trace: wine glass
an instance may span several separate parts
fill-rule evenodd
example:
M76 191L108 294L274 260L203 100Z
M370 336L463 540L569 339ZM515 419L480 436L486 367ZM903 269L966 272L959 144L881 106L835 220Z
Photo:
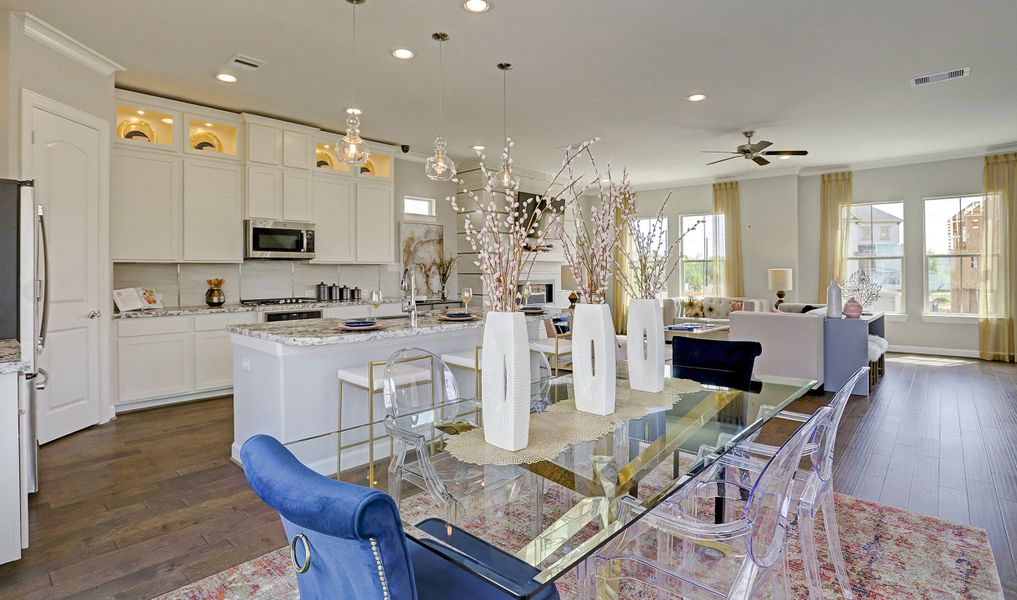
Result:
M465 310L468 315L469 313L469 304L473 296L473 292L472 288L467 287L462 290L462 298L464 302L465 306Z
M523 300L522 305L524 309L528 305L528 301L532 294L532 290L531 286L529 282L525 282L522 287L521 292L522 298Z
M379 290L375 290L370 293L371 316L372 321L377 321L376 314L377 310L382 303L382 292Z

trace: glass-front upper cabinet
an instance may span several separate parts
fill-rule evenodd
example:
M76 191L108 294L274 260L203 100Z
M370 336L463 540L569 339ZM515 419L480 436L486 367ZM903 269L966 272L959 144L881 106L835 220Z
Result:
M179 113L170 112L134 104L117 104L116 109L116 135L117 141L122 143L143 145L161 149L178 150L175 139L181 117Z
M325 142L317 141L315 155L315 170L318 172L323 171L335 174L351 175L352 171L350 167L341 163L336 154L334 144Z
M201 115L187 114L187 139L185 147L186 152L196 154L218 156L224 158L239 159L238 149L240 148L239 137L240 125L239 121L229 121Z
M390 154L375 150L371 151L367 162L360 167L358 176L362 177L390 181L393 179L393 158Z

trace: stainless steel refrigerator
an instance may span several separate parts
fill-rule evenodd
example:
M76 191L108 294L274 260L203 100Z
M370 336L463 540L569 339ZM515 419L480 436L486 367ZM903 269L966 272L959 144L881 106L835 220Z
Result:
M38 490L35 396L37 390L44 389L47 381L47 373L37 366L37 354L45 345L49 303L46 280L48 274L46 249L45 222L41 206L35 205L33 181L0 180L0 339L19 339L23 359L31 364L30 370L22 378L20 398L22 486L29 494Z

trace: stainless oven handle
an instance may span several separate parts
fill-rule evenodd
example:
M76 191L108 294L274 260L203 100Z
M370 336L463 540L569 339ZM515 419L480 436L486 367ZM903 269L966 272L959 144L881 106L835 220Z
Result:
M45 346L48 329L50 306L49 275L50 271L48 245L43 206L38 204L38 220L39 224L44 274L42 290L42 313L40 323L37 347L39 351L43 350Z

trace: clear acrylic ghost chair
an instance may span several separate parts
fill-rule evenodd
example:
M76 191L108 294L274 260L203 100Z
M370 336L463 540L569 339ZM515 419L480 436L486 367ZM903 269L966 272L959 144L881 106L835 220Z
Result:
M816 517L822 511L830 558L843 594L847 599L853 597L841 546L833 492L833 457L837 431L852 390L868 373L870 367L862 367L838 390L828 405L831 410L824 422L820 423L813 438L805 449L811 463L811 469L796 471L791 494L792 503L797 504L799 536L806 578L811 600L820 600L824 597L820 575L815 527ZM737 465L735 470L742 481L749 481L760 473L766 458L773 456L777 447L753 442L739 444L733 452L721 458L721 464ZM805 415L784 411L778 414L778 418L801 421L809 418Z
M444 448L444 436L480 426L480 401L460 397L458 383L450 368L440 357L420 348L404 348L394 353L386 365L383 380L383 394L386 412L385 423L386 431L394 440L392 457L389 467L389 493L400 504L403 481L426 491L435 502L445 507L449 523L458 523L465 513L465 504L482 503L503 503L515 495L525 483L525 471L515 466L500 467L467 463L455 459ZM406 365L430 369L431 377L426 381L412 385L403 383L399 375Z
M627 597L647 588L659 598L752 598L768 590L772 598L790 598L785 547L790 487L807 440L812 438L818 425L831 409L823 407L778 450L765 466L759 478L750 486L727 480L715 462L658 506L647 512L635 499L623 497L621 509L632 511L631 517L639 517L616 540L587 560L581 571L585 597ZM722 523L699 519L688 513L689 504L708 503L732 486L747 491L747 500L738 518Z

